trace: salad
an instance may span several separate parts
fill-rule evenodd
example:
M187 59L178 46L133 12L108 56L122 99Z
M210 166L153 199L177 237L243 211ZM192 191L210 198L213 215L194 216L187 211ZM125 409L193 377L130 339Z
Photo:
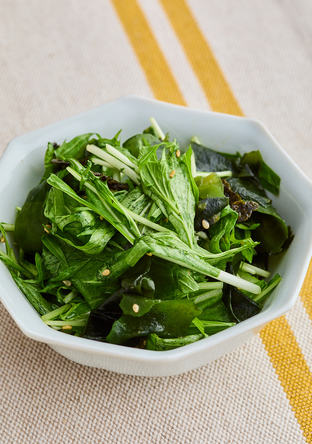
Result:
M99 341L160 351L181 347L222 331L259 313L268 297L281 280L279 275L270 276L267 257L280 253L287 248L293 237L291 231L274 207L265 190L278 195L281 178L263 161L260 151L252 151L243 155L222 153L203 146L196 136L185 149L163 132L155 119L151 118L151 127L121 143L120 132L110 139L91 133L80 135L59 145L49 142L44 159L44 174L39 184L30 191L23 206L18 208L14 224L0 223L1 239L6 251L0 248L0 259L8 268L16 284L48 326L63 333ZM14 245L9 242L8 232L13 232Z

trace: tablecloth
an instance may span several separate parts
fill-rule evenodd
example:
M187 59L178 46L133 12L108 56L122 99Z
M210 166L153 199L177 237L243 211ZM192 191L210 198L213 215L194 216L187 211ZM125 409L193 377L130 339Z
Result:
M12 138L56 121L103 104L126 94L135 94L196 108L247 116L261 120L307 176L312 179L312 113L312 2L308 0L264 0L260 2L221 0L76 0L0 0L0 154ZM21 333L4 308L0 307L0 440L3 444L184 443L243 444L312 443L312 270L310 266L299 298L294 308L285 316L271 323L254 339L221 359L189 373L167 378L144 378L117 374L76 364L60 356L46 345L27 338Z

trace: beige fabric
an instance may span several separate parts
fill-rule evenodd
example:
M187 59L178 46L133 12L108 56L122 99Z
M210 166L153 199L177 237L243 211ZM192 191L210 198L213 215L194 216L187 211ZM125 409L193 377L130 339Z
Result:
M275 444L312 442L305 438L259 336L244 346L210 365L177 377L151 379L119 375L75 364L58 355L47 346L26 338L17 328L2 305L0 311L0 442L4 444L91 444L95 443L124 444L162 443ZM0 154L14 137L104 103L125 94L137 94L153 98L152 90L111 2L107 0L72 1L50 0L1 0L0 8ZM265 0L257 2L222 0L189 0L188 4L193 12L245 114L263 121L299 166L312 178L311 121L312 88L311 73L312 6L310 0L282 1ZM168 63L188 105L209 110L207 99L158 0L140 0L141 8ZM287 319L312 372L312 330L311 321L300 299Z

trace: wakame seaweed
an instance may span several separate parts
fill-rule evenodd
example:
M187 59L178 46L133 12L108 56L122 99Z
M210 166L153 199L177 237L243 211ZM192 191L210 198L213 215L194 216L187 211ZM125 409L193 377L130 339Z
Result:
M259 313L268 297L282 278L277 274L269 279L267 264L269 255L277 254L287 248L294 235L274 207L265 190L278 195L281 178L264 162L260 151L230 155L204 147L197 141L184 148L164 134L153 117L151 126L121 143L120 132L110 139L93 133L83 134L61 144L49 142L43 161L44 172L38 185L30 191L22 208L18 209L14 225L0 224L1 238L6 250L0 249L0 259L8 268L16 284L48 326L65 334L80 336L93 340L160 351L169 350L192 343L231 327ZM9 245L6 230L12 231L18 248L14 249Z

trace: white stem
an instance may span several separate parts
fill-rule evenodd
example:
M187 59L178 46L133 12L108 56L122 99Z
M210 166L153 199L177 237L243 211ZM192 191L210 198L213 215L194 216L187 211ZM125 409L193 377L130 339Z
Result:
M202 239L207 240L208 238L208 237L205 232L199 231L201 232L197 232L196 235L200 237Z
M132 168L139 174L139 170L137 166L122 153L115 148L108 144L106 144L106 147L107 151L115 157L120 160L125 164Z
M128 209L126 210L132 218L134 220L144 225L148 226L153 229L160 232L169 232L170 230L155 223L135 213Z
M221 270L220 271L218 278L219 280L231 285L232 285L238 288L254 294L260 294L261 290L260 286L256 284L251 283L246 280L239 277L226 272L225 272Z
M229 170L226 171L214 172L214 174L216 174L220 177L231 177L233 173ZM206 172L196 171L194 177L198 176L205 177L211 174L212 174L212 172Z
M118 182L120 182L121 178L120 177L120 172L117 170L113 170L113 179L117 181Z
M93 154L97 155L97 156L110 164L113 168L117 168L119 170L123 170L124 173L134 182L138 185L140 183L139 176L136 172L133 171L130 167L126 165L121 161L108 153L93 145L87 145L86 149Z
M197 173L196 170L196 163L194 151L191 156L191 173L193 177L195 177Z
M270 272L268 271L255 266L244 262L241 262L240 264L240 268L244 271L249 273L253 275L258 275L266 278L270 276Z
M107 162L106 162L103 160L97 158L93 158L91 159L94 164L104 166L104 167L112 169L112 166ZM115 169L114 167L113 169Z
M193 136L191 139L191 142L198 143L196 144L201 145L201 143L197 136Z
M163 141L165 139L165 135L161 129L159 125L155 119L156 118L152 117L150 119L151 125L155 132L158 138Z

